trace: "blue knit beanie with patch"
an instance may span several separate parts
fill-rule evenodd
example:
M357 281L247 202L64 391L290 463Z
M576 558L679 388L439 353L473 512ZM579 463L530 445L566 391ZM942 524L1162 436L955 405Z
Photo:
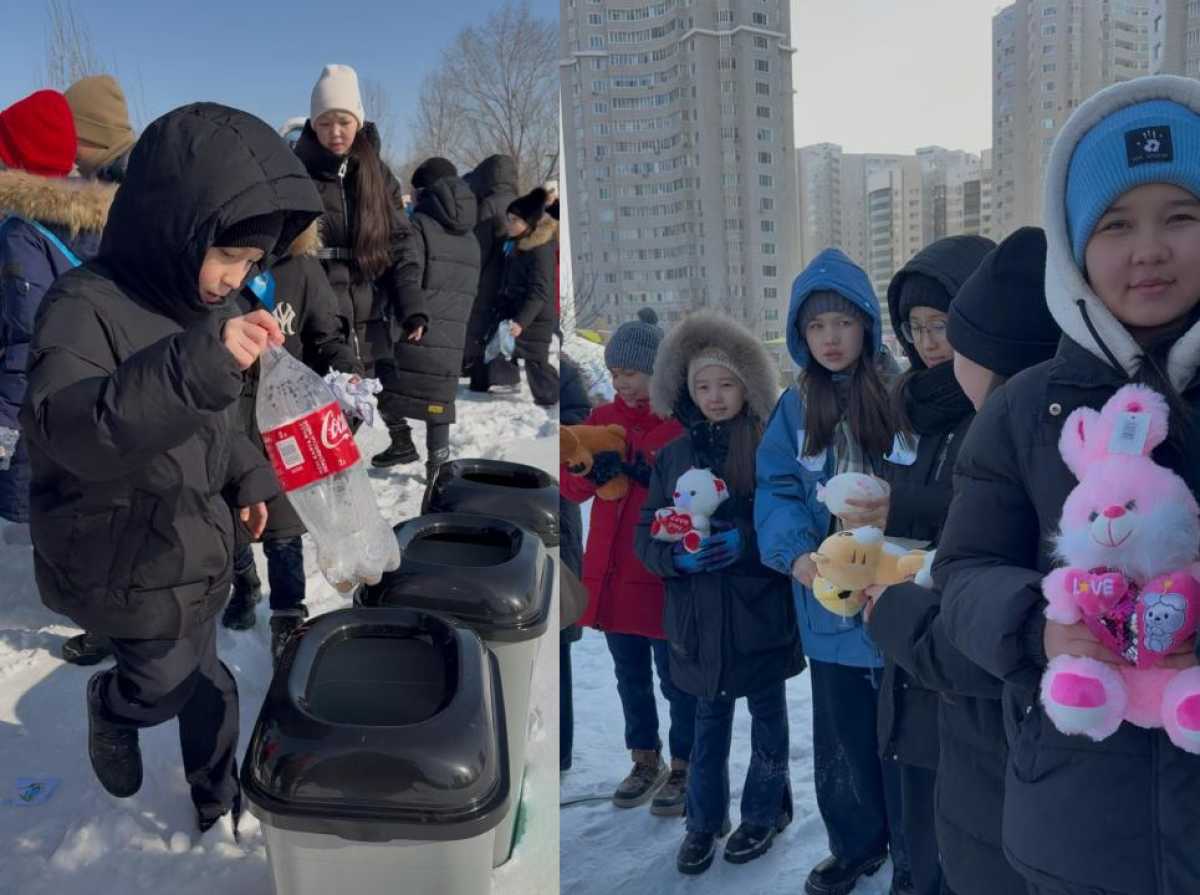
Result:
M1200 198L1200 115L1180 103L1167 100L1150 100L1128 106L1108 116L1091 128L1077 143L1068 166L1066 189L1066 221L1074 260L1082 271L1084 264L1084 251L1098 221L1117 198L1134 187L1151 183L1166 183L1179 186Z

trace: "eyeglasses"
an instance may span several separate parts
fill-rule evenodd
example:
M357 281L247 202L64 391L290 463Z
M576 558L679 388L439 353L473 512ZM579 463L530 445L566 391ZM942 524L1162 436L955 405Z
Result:
M901 332L908 341L915 343L927 335L936 340L945 340L947 327L946 321L937 321L927 326L914 325L906 321L901 324Z

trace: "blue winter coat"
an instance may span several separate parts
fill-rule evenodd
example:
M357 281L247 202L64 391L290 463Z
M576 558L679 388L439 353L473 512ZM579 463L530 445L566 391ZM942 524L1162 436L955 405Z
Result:
M26 370L36 314L46 292L57 277L74 265L34 223L40 224L54 234L81 262L91 259L98 251L101 232L116 187L92 182L43 177L16 170L0 170L0 427L18 429L17 416L26 392ZM0 516L14 522L29 522L30 465L22 438L9 469L0 471Z
M794 385L781 396L769 421L757 454L757 479L754 519L762 563L790 576L793 563L799 556L816 550L829 532L831 519L828 509L816 499L816 485L826 483L836 469L836 458L831 450L813 457L801 457L805 436L805 411L799 388ZM792 359L803 370L810 356L798 319L806 299L815 291L837 291L866 313L871 322L869 337L876 358L882 350L879 303L865 273L837 249L828 249L819 254L794 281L787 320L787 345ZM866 633L861 617L845 618L827 611L816 600L811 591L792 579L792 588L805 655L814 660L860 667L882 667L883 658Z

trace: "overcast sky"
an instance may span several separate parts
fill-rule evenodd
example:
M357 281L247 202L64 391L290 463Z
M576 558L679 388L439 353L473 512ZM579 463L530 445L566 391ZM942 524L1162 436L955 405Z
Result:
M986 0L791 0L793 45L798 49L793 58L797 147L822 142L840 143L846 152L912 153L917 146L935 145L977 153L991 145L991 19L1006 3Z

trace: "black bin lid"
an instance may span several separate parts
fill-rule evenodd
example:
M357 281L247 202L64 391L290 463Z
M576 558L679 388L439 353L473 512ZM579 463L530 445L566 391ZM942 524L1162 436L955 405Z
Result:
M251 736L240 777L253 814L276 828L337 836L352 841L428 840L438 841L470 839L498 825L507 813L511 787L499 669L495 659L474 633L435 613L399 608L343 609L314 618L298 628L282 656Z
M397 570L385 573L378 585L360 587L354 598L356 605L410 607L442 613L467 626L487 640L513 642L533 639L545 632L549 622L555 566L542 541L525 528L504 518L457 513L436 513L403 522L393 528L401 550L401 565Z
M480 458L453 460L441 466L422 508L422 513L451 512L487 515L516 522L538 535L548 547L558 546L560 536L558 514L559 484L554 476L536 467L506 461Z

